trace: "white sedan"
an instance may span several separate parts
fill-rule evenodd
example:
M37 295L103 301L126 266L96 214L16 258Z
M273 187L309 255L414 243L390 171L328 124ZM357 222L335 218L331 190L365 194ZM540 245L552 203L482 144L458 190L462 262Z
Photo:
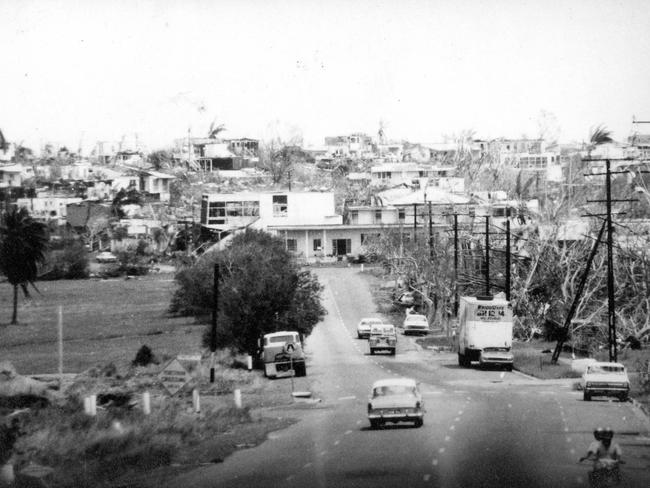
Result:
M373 384L368 406L368 417L372 428L377 428L388 422L394 423L406 421L414 423L415 427L423 426L424 406L419 389L415 380L408 378L391 378L377 381Z
M96 261L100 263L112 263L117 262L117 257L113 254L110 252L104 251L106 252L100 252L96 257Z
M429 331L429 325L426 316L418 314L410 314L406 316L403 325L403 331L405 335L412 334L422 334L426 335Z
M359 339L364 338L369 338L372 325L382 324L384 322L380 319L375 317L367 317L361 319L357 326L357 335Z
M581 385L583 389L583 400L590 401L593 396L613 396L618 398L622 402L627 401L629 395L630 383L625 366L623 364L610 362L594 362L587 365L586 370L581 379Z

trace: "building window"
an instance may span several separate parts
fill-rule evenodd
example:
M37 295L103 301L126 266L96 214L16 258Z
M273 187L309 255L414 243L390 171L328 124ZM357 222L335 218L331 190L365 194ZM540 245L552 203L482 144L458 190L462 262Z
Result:
M291 252L296 252L297 250L297 240L295 239L286 239L286 249Z
M322 249L322 243L321 239L314 239L313 242L313 251L321 251Z
M226 202L209 202L209 218L216 217L226 217Z
M398 217L399 221L405 221L406 215L405 209L399 209L398 212Z
M358 222L358 212L357 210L353 210L350 212L350 216L351 224L357 224Z
M273 217L286 217L288 212L287 195L273 195L272 199L273 207Z
M381 223L382 219L382 211L380 210L376 210L375 213L375 222L377 223Z
M351 239L332 239L332 254L338 256L346 255L351 253Z

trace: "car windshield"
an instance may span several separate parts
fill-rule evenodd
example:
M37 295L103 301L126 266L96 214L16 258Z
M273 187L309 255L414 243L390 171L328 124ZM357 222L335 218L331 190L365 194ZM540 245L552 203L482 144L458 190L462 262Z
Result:
M278 336L270 337L269 340L270 343L277 343L294 342L294 336L290 335L281 335L283 336Z
M379 319L374 319L370 318L372 319L363 319L361 322L362 325L381 324L381 320Z
M374 335L395 335L394 327L390 326L388 327L373 327L371 330L371 334Z
M412 386L400 385L387 385L378 387L373 390L373 397L393 396L398 395L416 395L416 388Z
M426 317L425 317L421 315L418 315L414 316L410 316L406 318L407 322L426 322Z
M622 366L610 365L593 365L588 368L588 373L606 373L623 374L625 371Z

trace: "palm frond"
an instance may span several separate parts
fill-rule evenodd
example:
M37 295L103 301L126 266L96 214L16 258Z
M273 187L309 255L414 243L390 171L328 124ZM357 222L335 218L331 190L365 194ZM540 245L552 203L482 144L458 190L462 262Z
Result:
M590 145L595 146L613 142L611 135L613 134L605 126L599 125L592 130L590 137Z

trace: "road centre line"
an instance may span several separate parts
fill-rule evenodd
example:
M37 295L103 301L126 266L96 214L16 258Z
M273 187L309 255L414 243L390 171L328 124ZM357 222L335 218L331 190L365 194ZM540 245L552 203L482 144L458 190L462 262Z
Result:
M336 440L334 443L335 447L336 446L340 444L340 440Z
M312 466L312 464L313 463L310 462L306 463L303 467L303 469L306 469Z
M448 441L452 438L449 436L445 436L445 442L450 442Z
M286 481L288 481L292 480L295 476L296 475L289 475L286 479Z
M442 447L437 451L442 454L443 453L445 452L445 448L443 447Z
M430 474L425 474L423 477L423 481L429 481L429 480L431 476Z
M356 399L356 396L352 395L353 396L347 396L339 397L338 399L339 401L348 400Z
M352 433L352 430L347 430L344 435L348 435Z
M432 461L432 465L435 466L439 465L438 464L438 459L436 458L435 457Z

